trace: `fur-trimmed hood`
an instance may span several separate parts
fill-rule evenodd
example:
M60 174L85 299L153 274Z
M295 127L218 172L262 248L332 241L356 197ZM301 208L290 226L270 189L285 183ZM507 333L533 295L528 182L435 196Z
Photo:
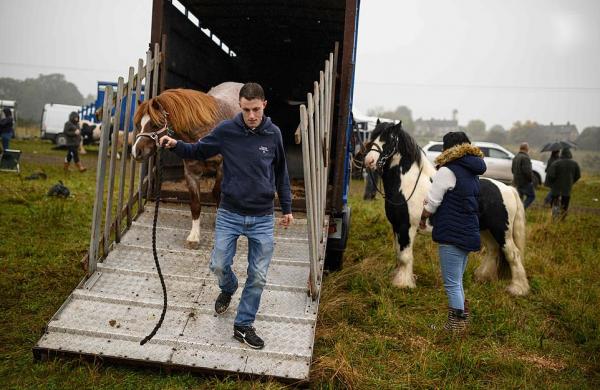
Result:
M450 162L460 158L466 155L471 155L477 157L483 158L484 156L483 152L477 147L471 144L465 143L458 145L456 145L444 151L436 157L435 162L436 167L438 168L445 165Z

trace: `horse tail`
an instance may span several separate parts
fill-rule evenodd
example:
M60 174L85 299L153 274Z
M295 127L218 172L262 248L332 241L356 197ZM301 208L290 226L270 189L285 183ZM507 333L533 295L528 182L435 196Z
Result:
M526 231L525 226L526 222L525 215L525 210L521 199L518 192L515 188L511 186L511 189L515 199L517 206L517 210L513 222L513 239L515 243L521 254L521 259L524 259L526 240Z

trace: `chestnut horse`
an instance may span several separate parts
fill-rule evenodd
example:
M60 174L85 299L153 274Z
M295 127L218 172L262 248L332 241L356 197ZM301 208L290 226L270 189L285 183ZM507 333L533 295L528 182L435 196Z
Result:
M174 89L166 90L157 96L140 104L135 113L134 123L139 132L132 148L132 157L138 161L146 159L156 153L159 139L170 129L175 133L174 137L188 143L194 143L205 136L221 121L232 118L241 111L239 104L239 92L243 84L231 82L226 82L214 87L207 93L186 89ZM217 203L220 195L220 185L222 177L222 157L219 155L203 161L193 160L184 160L184 172L186 183L190 193L190 205L192 216L192 227L187 239L187 245L193 248L198 246L200 238L200 227L201 197L200 180L204 173L216 173L215 185L212 191Z

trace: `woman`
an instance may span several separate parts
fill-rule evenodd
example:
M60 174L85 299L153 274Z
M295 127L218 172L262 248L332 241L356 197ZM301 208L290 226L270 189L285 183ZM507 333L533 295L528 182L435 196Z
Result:
M465 297L463 287L463 277L469 252L478 251L481 245L480 239L478 213L479 181L478 175L483 174L486 170L483 154L478 148L472 145L464 132L449 132L443 138L443 152L435 160L438 170L426 199L421 217L420 228L424 229L428 217L433 227L433 240L439 244L439 253L442 276L449 306L448 319L444 327L447 331L458 332L466 329L469 312L465 305Z
M67 154L64 163L64 170L69 171L70 162L73 160L76 166L80 172L85 172L86 168L81 164L78 151L81 140L79 125L79 114L74 111L69 114L69 120L65 123L63 131L67 139Z

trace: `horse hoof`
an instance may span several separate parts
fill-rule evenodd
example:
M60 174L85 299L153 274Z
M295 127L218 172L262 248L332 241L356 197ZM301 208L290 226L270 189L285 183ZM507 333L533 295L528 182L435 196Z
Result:
M413 277L408 280L398 279L400 278L394 278L392 281L392 285L399 288L405 288L412 289L416 288L416 284Z
M190 241L186 240L185 244L185 248L188 249L192 249L194 250L199 249L200 246L199 241Z
M528 294L529 290L529 286L520 286L516 284L510 284L506 289L509 294L513 296L524 296Z

